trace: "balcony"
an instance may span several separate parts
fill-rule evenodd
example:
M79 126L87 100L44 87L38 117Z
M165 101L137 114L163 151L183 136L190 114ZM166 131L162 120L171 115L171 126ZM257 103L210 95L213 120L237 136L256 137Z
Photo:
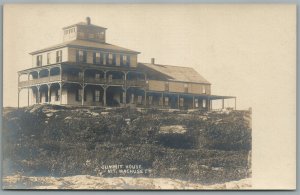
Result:
M20 81L19 84L20 87L26 87L34 85L45 84L53 82L57 82L61 80L67 82L78 82L82 83L83 81L83 79L81 77L69 75L62 75L62 79L59 74L54 76L44 77L36 79L25 81ZM107 80L107 82L104 78L100 78L86 77L84 81L85 83L98 84L105 84L105 83L109 85L123 85L125 84L125 80L121 79L115 79ZM126 80L126 85L129 87L145 87L146 85L146 81L144 80Z
M40 78L31 80L24 81L20 81L19 84L20 87L25 87L34 85L47 83L51 82L60 81L60 75L54 75L56 76L44 77Z

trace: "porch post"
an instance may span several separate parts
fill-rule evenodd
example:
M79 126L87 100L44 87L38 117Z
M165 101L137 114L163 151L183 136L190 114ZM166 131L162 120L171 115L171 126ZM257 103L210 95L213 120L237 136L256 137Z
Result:
M195 102L195 97L193 95L193 106L192 106L194 110Z
M40 104L40 86L37 86L37 103Z
M62 103L62 85L63 87L62 82L59 83L60 87L60 97L59 95L60 99L60 106Z
M106 93L107 87L103 87L104 91L103 96L103 106L106 106Z
M212 110L212 100L210 100L210 110Z
M124 89L124 94L123 92L124 97L123 98L123 102L126 108L127 104L127 87L126 86L122 89ZM125 80L126 80L126 79L125 78Z
M51 99L51 94L50 87L51 89L51 84L48 84L48 102L50 105Z
M81 100L82 99L81 105L83 106L84 104L84 94L85 86L83 85L81 86L82 88Z

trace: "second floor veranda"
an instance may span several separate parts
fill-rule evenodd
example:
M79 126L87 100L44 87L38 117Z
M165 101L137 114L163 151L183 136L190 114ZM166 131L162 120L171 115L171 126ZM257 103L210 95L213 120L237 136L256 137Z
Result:
M139 72L133 69L127 69L116 67L117 68L103 67L91 67L63 65L54 65L52 66L31 68L23 71L18 72L18 79L19 87L28 87L36 85L59 82L65 82L76 83L101 85L105 84L110 85L121 85L141 87L145 87L147 82L146 81L146 74L142 72Z

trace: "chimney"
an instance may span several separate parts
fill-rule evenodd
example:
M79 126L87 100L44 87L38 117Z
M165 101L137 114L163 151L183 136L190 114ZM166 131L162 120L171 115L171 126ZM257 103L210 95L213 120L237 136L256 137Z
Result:
M90 17L86 17L86 24L89 25L91 24L91 20Z
M155 64L155 58L151 58L151 64Z

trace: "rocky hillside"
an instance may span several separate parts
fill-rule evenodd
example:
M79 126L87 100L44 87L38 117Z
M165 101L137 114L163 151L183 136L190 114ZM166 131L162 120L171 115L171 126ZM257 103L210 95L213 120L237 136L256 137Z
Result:
M207 184L222 183L234 180L238 180L248 177L250 173L250 167L248 155L251 150L251 111L200 112L147 110L88 108L81 108L45 105L39 105L26 108L4 108L3 119L3 172L4 176L19 174L29 176L54 176L59 177L79 175L86 175L106 177L142 177L179 179L196 183ZM112 167L109 167L113 165L121 165L125 167ZM131 165L139 168L132 167L124 168Z

